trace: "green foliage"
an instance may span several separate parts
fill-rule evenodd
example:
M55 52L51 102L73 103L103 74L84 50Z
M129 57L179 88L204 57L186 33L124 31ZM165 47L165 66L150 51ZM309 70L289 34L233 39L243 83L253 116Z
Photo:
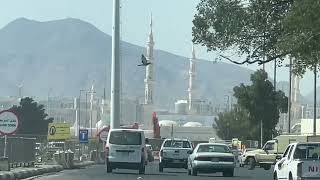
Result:
M306 69L313 69L315 63L319 65L320 35L320 1L308 0L309 1L295 0L283 24L285 32L285 36L283 36L281 40L279 45L279 49L283 51L291 51L291 56L297 59L294 67L294 71L298 74L304 74Z
M235 51L239 54L246 56L246 60L242 62L237 62L223 56L221 56L237 64L252 63L258 62L263 63L262 57L266 55L269 57L266 61L270 61L283 56L283 53L277 52L277 46L278 40L284 33L282 24L281 23L285 16L291 4L291 1L277 0L251 0L247 1L237 0L202 0L197 7L197 13L194 18L193 23L193 41L207 47L208 51L215 50L222 50L220 51L230 50Z
M10 109L17 113L17 116L18 114L20 120L19 124L19 128L17 134L38 135L47 135L48 129L48 124L52 122L54 118L48 118L48 116L45 112L44 106L41 103L40 105L31 98L28 97L21 99L20 104L19 106L14 106Z
M201 0L197 7L197 12L194 17L193 24L193 41L207 47L208 51L217 50L228 52L227 50L237 51L235 52L246 57L246 59L241 61L236 61L225 55L220 56L236 64L255 63L262 64L277 59L278 63L282 63L284 57L288 55L296 59L294 66L294 72L300 75L304 74L307 69L313 69L315 64L319 64L320 36L320 1L316 0L250 0L246 1L240 0Z
M238 108L233 108L230 112L220 113L218 114L218 118L215 119L216 124L215 128L217 129L217 134L220 138L225 139L239 138L243 140L250 139L255 139L258 137L254 137L255 133L254 131L246 131L250 129L257 130L257 128L255 127L251 127L251 124L249 120L249 114L246 110Z
M234 96L237 100L237 104L235 110L225 113L219 114L219 118L215 120L217 125L218 131L218 135L223 138L240 137L246 139L250 138L253 139L258 139L260 132L260 122L263 121L264 137L264 141L270 139L272 135L276 134L275 127L278 122L280 112L287 112L288 99L282 91L274 91L274 88L272 84L267 78L267 74L264 70L259 70L251 75L251 79L252 85L247 85L241 84L238 86L234 87ZM249 131L243 130L248 129Z

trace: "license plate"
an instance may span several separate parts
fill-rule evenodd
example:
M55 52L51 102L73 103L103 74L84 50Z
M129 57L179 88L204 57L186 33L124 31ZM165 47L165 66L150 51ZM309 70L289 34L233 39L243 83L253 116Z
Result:
M181 161L179 160L173 160L173 163L179 163Z
M217 158L212 158L211 161L214 162L218 162L220 160Z

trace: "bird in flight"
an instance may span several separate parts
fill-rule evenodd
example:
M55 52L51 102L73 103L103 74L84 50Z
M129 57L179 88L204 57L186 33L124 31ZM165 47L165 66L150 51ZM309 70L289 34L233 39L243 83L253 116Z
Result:
M142 64L137 65L140 66L147 66L151 64L151 62L148 62L148 61L144 55L142 53L141 58L141 60Z

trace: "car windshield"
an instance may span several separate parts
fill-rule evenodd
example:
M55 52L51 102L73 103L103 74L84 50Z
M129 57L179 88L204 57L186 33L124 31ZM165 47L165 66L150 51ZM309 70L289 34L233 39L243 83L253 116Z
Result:
M294 158L297 159L319 159L320 153L320 144L299 144L301 145L297 145L294 155Z
M223 145L200 145L197 151L198 152L210 152L225 153L230 153L230 149L227 146Z
M142 141L141 140L141 132L129 131L113 131L112 133L111 131L109 142L110 144L123 145L141 145Z
M167 140L164 144L163 148L164 147L168 147L177 148L191 148L191 146L189 142L188 141L174 140Z

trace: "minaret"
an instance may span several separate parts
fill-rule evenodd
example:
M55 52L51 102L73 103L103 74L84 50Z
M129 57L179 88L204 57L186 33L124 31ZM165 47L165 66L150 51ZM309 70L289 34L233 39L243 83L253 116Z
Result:
M154 43L152 27L152 16L151 14L150 23L150 32L148 37L147 48L147 57L146 55L147 60L151 63L150 65L146 66L146 76L144 80L145 84L145 104L147 104L151 105L154 103L153 96L153 87L154 83L153 76L154 56L153 57Z
M293 96L292 101L294 102L298 102L300 101L299 97L300 99L299 95L300 97L300 80L299 76L295 75L293 77L293 84L292 82L293 90L293 94L292 92Z
M195 74L195 62L196 58L195 53L194 44L192 47L192 57L190 59L189 76L189 80L188 97L188 101L189 107L188 105L189 112L191 112L193 107L193 98L194 100L193 94L194 86L193 82L194 84Z

